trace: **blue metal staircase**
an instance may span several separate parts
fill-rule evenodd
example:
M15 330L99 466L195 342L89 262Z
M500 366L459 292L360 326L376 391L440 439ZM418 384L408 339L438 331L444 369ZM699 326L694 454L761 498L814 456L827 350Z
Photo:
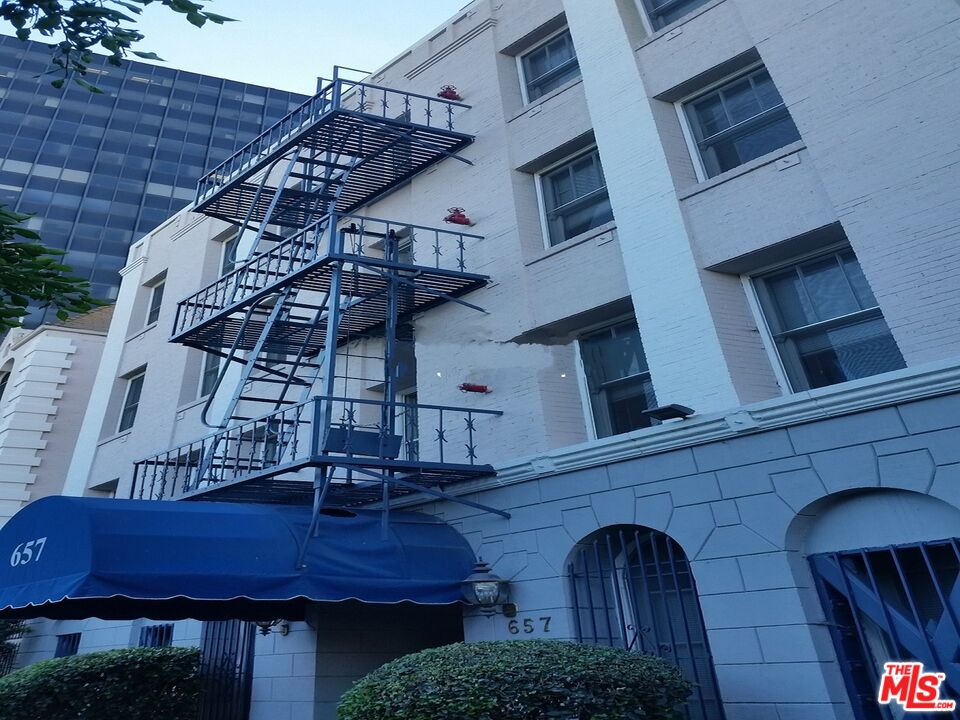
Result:
M495 410L412 404L399 400L395 369L399 328L421 313L448 302L479 309L463 297L483 287L489 278L469 269L470 251L482 238L476 235L365 216L357 210L386 195L435 163L455 157L473 138L453 129L454 115L467 105L348 80L336 76L315 96L200 180L195 211L235 224L250 253L226 274L179 302L171 341L223 357L217 388L240 373L221 418L210 418L217 391L210 396L202 414L212 434L136 463L132 497L313 504L315 514L328 505L350 506L381 502L386 511L391 499L419 491L505 514L447 494L451 485L495 473L491 465L478 462L477 442L501 413ZM336 389L357 387L345 364L361 339L382 338L383 351L375 384L383 397L349 397ZM433 427L433 437L403 438L403 415L415 411L420 425Z

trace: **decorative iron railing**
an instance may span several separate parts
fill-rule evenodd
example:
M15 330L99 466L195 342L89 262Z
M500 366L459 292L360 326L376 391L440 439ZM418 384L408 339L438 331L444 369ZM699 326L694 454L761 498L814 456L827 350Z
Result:
M453 117L455 108L468 108L465 104L439 98L391 89L376 85L339 78L329 82L316 94L200 179L198 185L197 202L201 203L222 187L292 143L325 115L335 111L344 111L392 122L400 122L438 130L454 131Z
M376 264L385 264L384 246L387 241L397 243L396 264L414 266L449 273L465 273L467 269L467 246L470 241L482 240L482 236L376 218L332 213L287 238L272 248L259 253L214 282L178 303L173 335L177 336L230 308L268 294L292 276L306 272L309 266L331 257L344 257ZM339 229L336 233L327 232L331 224ZM348 293L351 289L348 281L342 288Z
M415 475L426 467L436 477L448 469L452 473L479 466L476 443L485 430L477 423L502 415L501 411L352 398L317 396L309 400L242 423L135 463L131 499L171 499L226 483L239 483L250 479L267 478L313 466L328 465L347 467L383 468L403 474Z

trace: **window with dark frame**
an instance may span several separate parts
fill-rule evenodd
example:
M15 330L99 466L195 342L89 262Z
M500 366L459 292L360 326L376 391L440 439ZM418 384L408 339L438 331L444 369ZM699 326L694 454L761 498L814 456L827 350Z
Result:
M683 104L707 177L713 177L799 140L800 135L766 68L758 67L729 81Z
M630 319L583 336L579 340L580 353L597 437L602 438L650 426L654 421L642 412L656 406L655 396L636 320Z
M844 249L810 259L753 278L763 313L785 370L794 390L813 389L903 368L905 363L852 250Z
M3 397L5 393L9 380L12 370L5 370L0 372L0 403L2 403Z
M55 658L65 657L77 655L81 637L81 633L70 633L57 636L57 643L54 655Z
M570 31L564 30L523 55L521 61L527 101L531 102L569 82L580 76L580 71Z
M168 647L172 644L174 624L172 623L161 624L141 627L140 631L139 646L153 648Z
M542 175L541 180L550 245L556 245L614 220L598 151L594 149L565 162Z
M205 397L211 394L215 389L217 380L219 376L221 357L211 353L206 353L204 356L201 378L200 396Z
M142 371L128 379L118 427L118 432L123 432L131 428L134 424L136 417L141 396L144 379L146 371Z
M710 1L711 0L641 0L654 30L659 30L681 18Z
M164 289L165 282L162 281L151 287L150 303L147 314L146 323L148 325L155 323L158 321L163 299Z
M399 394L399 408L401 416L403 444L405 451L403 456L405 460L412 461L418 460L420 456L419 439L419 416L417 404L418 400L417 390L413 389Z

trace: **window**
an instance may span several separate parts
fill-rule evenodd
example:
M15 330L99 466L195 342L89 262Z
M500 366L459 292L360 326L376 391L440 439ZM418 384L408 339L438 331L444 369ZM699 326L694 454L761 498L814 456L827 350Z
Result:
M710 1L708 0L642 0L643 4L654 30L658 30L679 19Z
M582 337L578 343L597 437L606 437L649 426L653 421L642 412L655 406L655 397L636 321L631 319Z
M134 424L141 396L144 379L145 375L145 371L141 371L137 374L132 376L128 379L118 428L118 432L122 432L131 428Z
M225 276L231 272L237 267L238 263L236 255L239 238L239 233L223 243L223 254L221 266L221 276Z
M158 322L163 296L165 282L161 282L153 286L151 290L150 301L146 321L147 325Z
M62 657L73 656L77 654L81 637L81 633L71 633L57 636L57 643L54 657Z
M613 216L598 151L594 149L544 173L540 178L545 210L550 246L558 244L613 220Z
M174 623L169 623L142 627L140 631L139 647L167 647L171 645L173 636Z
M9 380L12 370L12 365L11 368L6 369L0 372L0 403L2 403L3 399Z
M906 366L853 252L848 249L821 256L759 276L754 281L763 314L790 382L796 390L821 387L905 367Z
M580 70L569 30L564 30L521 57L522 71L526 93L526 101L530 102L580 76Z
M220 356L208 352L204 357L201 378L200 396L205 397L209 395L215 390L220 368Z
M761 66L683 104L707 177L712 177L769 153L800 139L799 133L767 70Z
M419 398L415 389L399 393L402 434L404 450L403 459L410 461L416 461L420 458L419 439L419 416L417 404Z

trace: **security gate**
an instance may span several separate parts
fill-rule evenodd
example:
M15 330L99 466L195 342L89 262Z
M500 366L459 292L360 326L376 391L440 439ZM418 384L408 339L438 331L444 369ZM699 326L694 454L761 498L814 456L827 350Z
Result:
M676 542L661 532L638 526L615 526L590 536L575 547L568 568L577 637L580 642L608 645L658 656L676 665L695 688L685 708L685 717L691 720L721 720L724 716L695 584L684 552Z
M954 538L939 541L812 555L810 562L844 676L853 709L858 720L889 720L905 716L899 705L882 706L876 701L884 661L921 661L927 670L946 673L941 689L941 698L960 699L960 543ZM928 717L951 718L955 714L939 712ZM910 712L909 717L921 718L929 715Z
M236 620L203 622L201 645L201 682L202 696L199 720L249 720L252 685L255 630L255 624Z

